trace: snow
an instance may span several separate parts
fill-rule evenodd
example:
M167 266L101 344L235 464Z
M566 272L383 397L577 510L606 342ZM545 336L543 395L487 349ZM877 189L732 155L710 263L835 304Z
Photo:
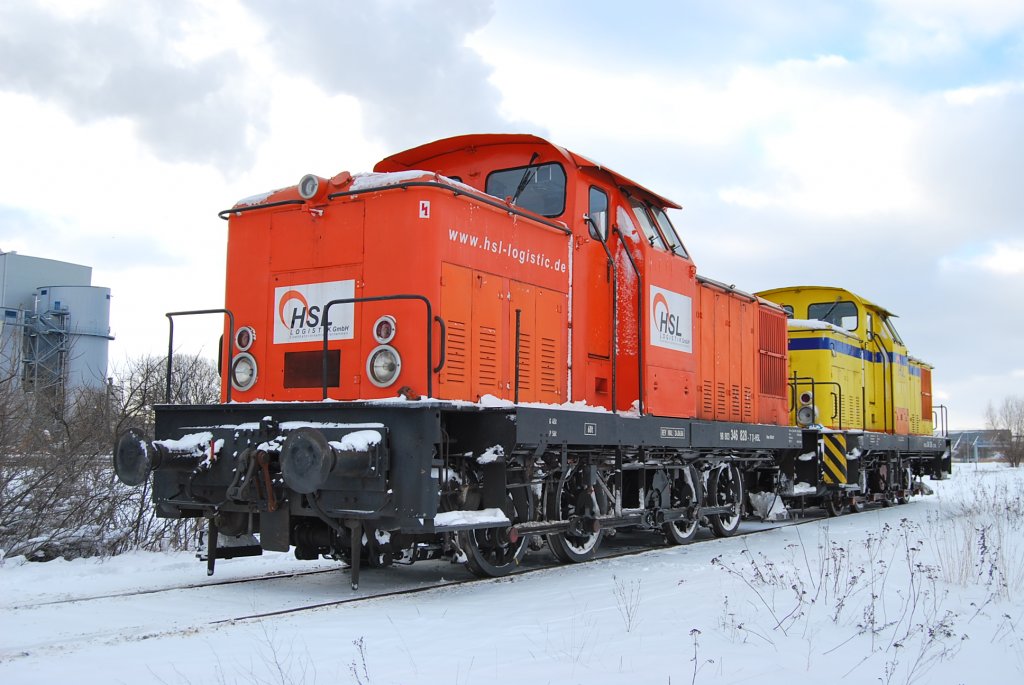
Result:
M477 462L480 464L492 463L500 460L504 458L504 448L500 445L495 445L488 448L477 458Z
M798 482L793 485L792 491L786 494L796 495L813 494L817 492L816 486L810 484L805 482Z
M421 561L409 567L364 570L358 594L351 591L344 571L328 572L249 583L213 584L260 574L337 568L334 562L298 562L285 553L220 561L213 579L189 553L132 553L104 560L84 559L37 564L10 557L0 567L0 682L21 685L73 681L86 685L118 683L433 683L755 683L765 685L804 683L931 683L1024 682L1024 471L957 466L951 480L931 482L935 496L913 498L910 504L766 530L744 538L710 539L702 529L697 543L579 565L558 566L497 580L454 585L471 577L461 566ZM254 619L244 617L318 603L329 603L315 610ZM352 601L376 593L429 586L426 592ZM85 598L146 589L154 593L89 600ZM202 587L157 591L189 583ZM768 525L744 521L743 530Z
M263 203L272 195L280 191L280 189L276 190L273 190L249 196L240 200L235 203L234 208L257 205Z
M484 193L473 187L437 173L421 170L407 170L409 171L380 173L372 172L354 174L352 184L345 190L350 191L365 191L399 184L414 181L441 182L474 194L487 197Z
M382 439L381 434L375 430L360 430L344 436L341 441L331 441L329 444L334 448L339 450L364 452L368 451L370 447L380 443Z
M445 526L468 525L500 524L509 525L510 521L501 509L497 508L487 508L489 509L467 511L459 510L444 512L436 515L434 521L436 527Z
M788 511L781 497L773 492L752 492L748 495L755 512L762 520L769 521L774 521L785 520L789 515Z
M853 333L843 328L827 322L819 320L793 319L788 319L788 328L802 328L814 330L828 330L849 337L856 337Z
M179 439L166 439L154 441L154 444L160 445L172 452L181 453L188 453L193 452L200 454L207 450L213 437L211 432L206 431L202 432L188 434Z

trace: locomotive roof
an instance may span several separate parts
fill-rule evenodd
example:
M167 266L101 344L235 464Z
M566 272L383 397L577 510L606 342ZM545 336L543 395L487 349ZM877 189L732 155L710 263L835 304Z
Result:
M611 176L616 185L639 190L653 198L664 207L681 209L681 205L618 173L583 156L556 145L540 137L529 134L468 134L438 140L388 156L375 165L374 172L394 172L420 168L423 163L436 157L461 150L476 149L493 146L530 145L537 147L546 147L575 167L581 169L601 170Z
M839 296L846 296L850 299L860 303L867 308L874 310L887 317L896 319L897 315L878 305L846 289L834 286L824 286L802 285L796 286L783 287L767 290L760 291L755 295L771 300L773 295L777 295L783 293L803 291L812 291L831 292Z

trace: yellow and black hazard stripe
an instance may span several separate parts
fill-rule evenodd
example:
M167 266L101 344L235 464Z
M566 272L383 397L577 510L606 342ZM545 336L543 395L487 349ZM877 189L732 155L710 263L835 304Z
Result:
M847 476L846 435L841 433L824 433L823 438L823 479L826 484L839 485L848 483Z

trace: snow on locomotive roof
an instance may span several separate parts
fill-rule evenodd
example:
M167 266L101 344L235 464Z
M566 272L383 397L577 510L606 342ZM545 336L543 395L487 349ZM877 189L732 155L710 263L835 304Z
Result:
M409 171L381 173L377 172L366 172L354 174L352 182L347 190L351 192L362 191L395 185L416 180L424 180L424 176L431 180L440 179L448 183L456 183L448 178L423 170L411 170Z
M849 331L841 327L825 321L806 319L788 319L788 328L802 328L814 330L829 330L833 332L845 335L849 337L857 337Z

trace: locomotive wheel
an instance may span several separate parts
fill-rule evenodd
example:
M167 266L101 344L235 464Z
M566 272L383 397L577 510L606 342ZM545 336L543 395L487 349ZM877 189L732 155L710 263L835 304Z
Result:
M866 470L862 468L859 470L858 483L860 487L860 492L851 497L849 503L849 513L859 513L863 508L863 503L868 496L868 475Z
M734 535L739 527L742 515L744 491L741 475L738 468L733 464L725 464L711 471L708 480L706 506L716 507L721 506L731 506L732 512L728 514L714 514L708 516L708 522L714 535L718 537L728 537Z
M672 485L671 492L671 508L681 508L701 505L701 492L699 474L693 466L687 466L679 472ZM699 522L699 517L695 517L691 520L680 520L667 522L662 525L663 532L669 544L680 545L690 542L695 536Z
M530 536L519 536L514 534L511 527L494 527L458 531L458 543L466 558L464 563L469 571L479 577L501 577L515 570L526 553L530 542ZM515 487L516 476L510 473L508 486L515 489L506 490L503 511L512 524L531 520L534 507L531 491L527 488ZM466 475L467 481L473 484L467 489L463 506L471 511L483 508L484 504L481 491L484 475L481 471L470 469Z
M604 491L599 488L592 494L590 488L583 478L584 470L574 466L565 480L562 491L558 493L557 488L549 488L546 499L548 515L561 520L567 520L573 517L594 518L609 509ZM596 554L602 540L604 531L599 529L592 531L570 531L548 534L546 538L552 553L562 563L578 563L592 559ZM596 511L594 503L596 499L597 505Z
M822 505L828 517L835 517L841 515L844 509L844 497L842 493L837 492L826 496L823 499Z
M899 485L901 494L896 499L896 503L900 505L907 504L910 500L910 494L913 483L913 475L910 468L903 468L900 473L901 475Z
M466 556L465 566L477 577L500 577L506 575L517 568L527 550L528 536L519 537L514 543L510 539L507 528L488 528L458 532L460 546Z
M546 536L548 543L553 555L560 561L564 563L578 563L592 559L596 554L603 536L603 529L584 535L577 535L566 533L550 534Z

